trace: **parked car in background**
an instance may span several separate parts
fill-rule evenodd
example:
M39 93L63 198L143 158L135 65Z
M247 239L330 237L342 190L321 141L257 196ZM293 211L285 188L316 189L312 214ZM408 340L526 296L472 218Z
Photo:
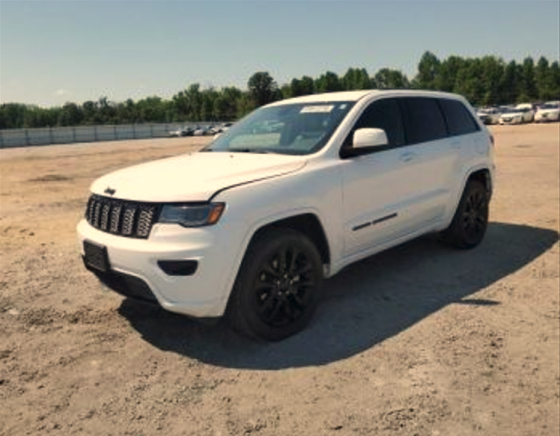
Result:
M559 121L560 119L560 102L556 101L557 102L548 102L541 106L540 106L535 115L534 121L538 123L544 122Z
M194 131L193 134L193 136L203 136L211 134L209 132L211 128L211 126L197 126Z
M182 132L182 128L177 128L176 130L170 131L168 132L168 136L171 137L180 137Z
M514 108L509 108L504 110L500 116L499 124L503 125L508 124L521 124L525 123L532 122L534 118L534 113L531 105L519 105Z
M169 133L169 137L179 137L192 136L194 131L192 127L182 127L170 132Z
M522 112L523 116L523 122L529 123L534 121L535 111L533 104L529 103L527 103L517 104L516 109Z
M523 113L519 110L515 108L505 108L500 116L499 123L500 125L523 124L524 120Z
M226 122L222 124L221 123L221 128L219 133L223 133L229 130L230 127L233 126L233 122Z
M478 109L477 115L482 122L487 125L498 124L500 119L501 113L500 109L496 107L492 107L490 108Z
M225 123L223 123L216 125L212 126L209 130L208 134L213 135L215 135L227 131L232 124L234 123L228 122Z

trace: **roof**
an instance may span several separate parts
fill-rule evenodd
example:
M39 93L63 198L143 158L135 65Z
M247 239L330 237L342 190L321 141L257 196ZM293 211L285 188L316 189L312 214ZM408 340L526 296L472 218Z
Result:
M372 90L350 91L337 92L318 94L314 94L282 100L271 104L270 106L297 103L320 103L342 101L357 101L367 96L384 95L390 95L395 96L399 95L406 96L420 96L446 98L457 98L462 96L449 93L433 91L418 90L402 89L398 90L384 89L383 90L376 89Z

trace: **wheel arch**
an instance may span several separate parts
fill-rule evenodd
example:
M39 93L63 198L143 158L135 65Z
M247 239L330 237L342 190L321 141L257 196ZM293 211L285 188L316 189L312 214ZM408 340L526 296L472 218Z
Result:
M484 185L490 198L493 192L493 183L491 174L489 168L481 168L483 169L478 169L471 172L466 179L463 185L463 192L466 186L469 181L474 180L478 181Z
M248 245L249 246L268 231L274 229L291 229L299 232L308 237L318 250L323 264L330 264L331 260L331 254L329 245L324 228L319 218L313 213L308 212L286 217L264 224L253 232Z
M474 180L481 182L485 186L489 196L489 200L491 199L493 191L493 174L491 170L488 166L478 166L472 168L465 172L462 180L457 187L457 191L453 193L454 198L447 211L446 216L441 227L443 229L447 228L450 224L464 192L469 181Z

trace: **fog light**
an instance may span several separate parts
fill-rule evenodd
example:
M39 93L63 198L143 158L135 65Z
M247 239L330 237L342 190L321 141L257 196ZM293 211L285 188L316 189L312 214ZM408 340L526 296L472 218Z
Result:
M176 276L188 276L192 275L196 272L198 265L198 261L192 260L158 260L158 265L167 275Z

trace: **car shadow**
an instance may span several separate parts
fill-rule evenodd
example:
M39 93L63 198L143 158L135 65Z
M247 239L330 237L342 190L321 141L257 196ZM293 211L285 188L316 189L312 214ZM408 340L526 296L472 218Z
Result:
M223 367L266 370L323 365L350 357L381 343L450 304L461 304L484 309L501 303L472 295L520 269L541 255L558 241L558 233L552 230L506 223L490 223L485 241L479 248L468 251L455 250L441 245L432 236L408 243L362 261L347 268L326 283L323 300L311 325L304 331L281 342L273 343L257 342L237 335L221 323L209 326L165 311L157 306L146 305L125 299L118 310L147 341L161 350L170 351L210 364Z

